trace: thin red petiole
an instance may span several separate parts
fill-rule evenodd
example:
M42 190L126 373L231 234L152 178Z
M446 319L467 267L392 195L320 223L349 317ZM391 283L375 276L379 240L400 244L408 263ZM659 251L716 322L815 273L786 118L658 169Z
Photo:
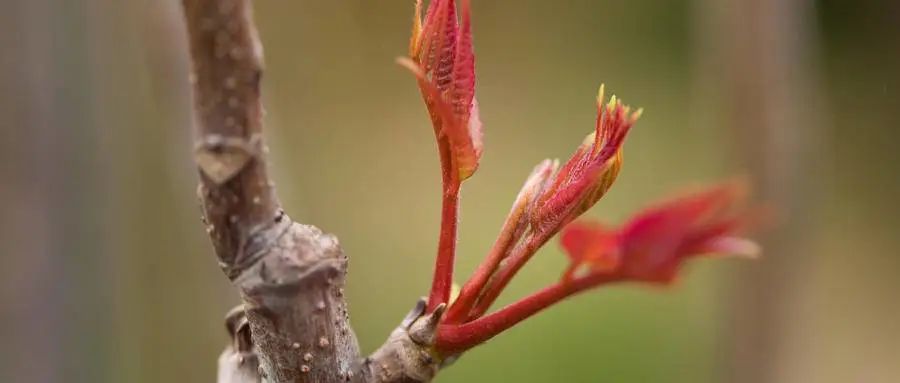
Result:
M426 311L430 314L440 303L449 303L453 280L458 220L458 206L460 186L460 181L452 172L450 164L450 157L446 150L441 150L441 163L443 171L443 191L441 221L437 255L435 263L434 273Z
M514 245L514 239L518 238L515 234L521 212L514 211L507 217L500 234L491 249L488 255L461 289L459 296L455 302L450 307L444 317L444 323L456 323L466 320L469 312L479 296L484 286L497 269L504 258L509 255L510 248Z
M469 312L467 319L477 318L485 313L499 296L514 276L538 250L542 246L546 243L550 236L532 233L525 238L523 243L514 248L512 253L500 267L482 290L477 302Z
M573 295L593 287L619 281L622 277L606 274L591 274L573 279L567 282L558 282L486 316L461 324L443 324L438 327L437 341L435 345L438 351L445 355L450 355L462 352L484 342L529 317L554 304Z

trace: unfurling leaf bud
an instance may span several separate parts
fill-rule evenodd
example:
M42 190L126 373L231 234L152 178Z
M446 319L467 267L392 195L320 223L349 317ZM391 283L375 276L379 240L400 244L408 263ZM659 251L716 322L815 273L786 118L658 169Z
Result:
M445 173L458 181L465 180L476 171L482 152L482 128L477 101L475 97L475 60L472 41L470 4L468 0L462 0L460 20L457 20L455 0L433 0L429 5L423 22L421 16L422 5L420 0L416 4L416 9L410 42L409 57L398 60L400 64L410 69L416 76L425 101L442 154L442 164ZM448 156L445 160L444 153Z
M608 104L604 105L604 86L601 85L597 99L598 115L595 131L588 135L570 159L555 176L549 187L541 195L531 217L533 226L540 232L554 234L563 226L581 215L596 203L608 190L614 182L622 166L623 154L622 145L627 134L642 113L640 109L633 113L613 95Z

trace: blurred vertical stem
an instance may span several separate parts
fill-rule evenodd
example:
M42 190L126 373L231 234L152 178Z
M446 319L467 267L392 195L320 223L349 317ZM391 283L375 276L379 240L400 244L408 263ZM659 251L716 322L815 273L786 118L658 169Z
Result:
M91 57L86 18L81 5L36 0L4 3L0 17L0 98L0 235L0 270L4 271L1 286L3 306L0 310L5 328L3 349L0 353L0 381L18 382L71 380L75 376L86 381L102 380L109 338L104 335L110 324L107 276L102 272L106 255L102 222L105 206L99 202L105 195L105 164L98 160L108 149L98 144L98 130L88 110L95 101L87 70Z
M56 116L54 106L53 81L63 76L57 69L47 65L54 60L50 32L50 5L45 1L7 3L0 15L0 39L5 47L19 46L15 53L0 57L0 85L5 90L19 89L23 92L0 92L0 163L0 184L0 246L5 249L0 257L0 267L5 271L0 290L3 306L0 311L6 325L19 330L5 332L3 350L0 354L0 380L22 382L48 382L61 380L63 349L60 344L63 322L62 297L55 292L63 266L60 261L54 262L50 257L61 248L62 237L51 219L54 207L60 207L61 141L53 139L52 131ZM35 363L34 356L40 356L40 363Z
M773 203L779 227L762 240L766 253L764 261L741 269L732 292L724 299L727 318L723 338L729 352L722 362L718 380L738 383L779 382L778 372L787 356L777 353L788 334L790 297L802 283L805 265L811 256L804 233L815 223L813 207L822 189L823 180L813 177L818 173L814 150L823 138L822 121L817 119L817 68L812 64L817 42L812 0L695 0L697 55L696 77L702 90L721 96L724 104L709 108L710 98L698 97L705 106L694 110L710 110L718 106L726 111L723 124L732 128L735 140L733 144L740 156L739 161L751 174L760 189L761 199Z

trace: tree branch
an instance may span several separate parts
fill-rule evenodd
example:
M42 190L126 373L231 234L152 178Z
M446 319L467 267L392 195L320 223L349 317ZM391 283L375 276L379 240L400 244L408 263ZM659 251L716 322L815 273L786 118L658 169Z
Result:
M281 209L266 168L260 90L262 70L262 50L252 18L251 0L183 0L190 48L195 119L195 158L200 174L199 196L202 201L204 222L223 271L240 291L244 305L229 314L226 321L232 341L219 360L219 383L273 382L429 382L443 362L430 354L430 346L443 306L426 316L423 310L414 310L371 357L362 359L351 327L343 292L348 261L335 238L314 227L293 222Z
M192 76L196 122L195 158L200 170L201 183L199 189L204 215L215 251L226 274L241 291L254 344L260 357L260 373L265 380L280 382L326 381L342 381L353 375L354 363L359 354L356 339L349 327L346 306L342 296L347 263L335 238L312 227L292 222L281 210L266 168L262 135L262 109L260 99L260 82L262 70L262 51L252 19L251 2L244 0L184 0L193 68Z

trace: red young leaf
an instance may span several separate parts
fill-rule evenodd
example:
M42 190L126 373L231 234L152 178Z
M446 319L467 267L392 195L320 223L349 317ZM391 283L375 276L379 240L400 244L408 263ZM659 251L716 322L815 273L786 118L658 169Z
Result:
M563 230L562 244L574 265L585 265L594 273L604 273L630 279L666 283L672 280L681 264L688 258L713 252L726 252L738 255L755 256L759 250L755 244L737 235L747 219L746 212L739 210L744 194L742 185L737 183L725 183L697 193L670 200L639 213L621 228L613 230L594 224L572 223Z
M482 151L482 140L481 123L475 98L475 67L472 41L470 4L468 0L461 1L461 20L457 20L455 0L434 0L429 4L424 22L420 22L421 0L416 3L416 14L410 46L410 62L400 62L415 72L430 114L439 145L446 145L445 149L451 154L450 163L444 164L444 171L461 181L471 176L477 168Z

